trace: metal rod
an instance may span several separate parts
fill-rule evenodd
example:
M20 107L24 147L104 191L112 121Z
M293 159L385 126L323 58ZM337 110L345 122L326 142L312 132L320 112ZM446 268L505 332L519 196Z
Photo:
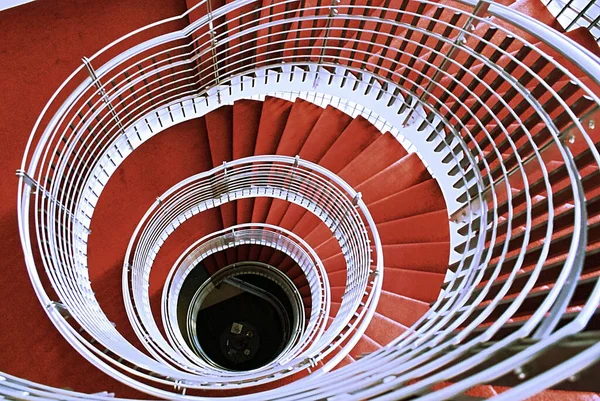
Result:
M120 120L110 101L104 88L96 74L96 73L90 61L87 57L83 57L82 61L86 68L91 79L92 79L93 83L98 89L102 99L112 116L118 126L123 133L125 133L123 125Z
M418 101L413 104L402 124L404 126L406 126L416 109L416 106L422 103L426 96L437 83L444 73L448 68L458 52L460 47L464 45L465 39L465 30L473 31L474 29L473 21L486 13L490 5L491 0L480 0L477 4L472 14L469 16L448 52L443 58L443 60L440 66L436 71L423 92L419 97Z

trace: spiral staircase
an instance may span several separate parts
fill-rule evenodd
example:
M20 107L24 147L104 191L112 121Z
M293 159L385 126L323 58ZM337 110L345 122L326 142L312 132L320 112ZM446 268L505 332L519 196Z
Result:
M600 46L585 25L567 31L539 0L418 0L200 0L149 2L143 6L108 1L104 4L39 1L0 13L7 26L4 77L11 104L0 111L12 129L2 128L2 167L18 178L1 182L4 200L18 198L18 203L2 202L2 237L8 251L3 260L0 395L7 399L178 399L477 400L481 399L598 400L600 269L598 265L599 190ZM247 365L266 343L278 351L257 365ZM281 322L281 333L263 325L272 305ZM218 319L226 321L219 354L216 328ZM252 315L233 319L223 315L243 310ZM592 0L576 18L582 18L596 6ZM224 306L206 321L212 305Z

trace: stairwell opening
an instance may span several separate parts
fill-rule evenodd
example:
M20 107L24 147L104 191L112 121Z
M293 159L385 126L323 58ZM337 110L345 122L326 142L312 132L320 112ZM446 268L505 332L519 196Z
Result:
M255 262L239 262L223 268L224 271L230 271L226 276L220 275L206 279L198 288L190 300L188 289L181 293L178 302L178 315L187 315L180 328L184 337L196 354L217 368L235 371L245 371L260 368L277 358L290 344L294 330L302 329L304 322L296 318L305 307L299 297L294 297L291 292L296 290L291 282L284 282L274 267ZM193 274L191 281L197 283L197 277L207 270L201 264L193 270L199 269L200 273Z

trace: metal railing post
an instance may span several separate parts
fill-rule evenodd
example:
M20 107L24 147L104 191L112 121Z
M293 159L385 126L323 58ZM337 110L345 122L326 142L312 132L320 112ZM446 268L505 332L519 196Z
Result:
M317 87L319 80L319 74L324 59L331 28L332 23L334 18L339 14L337 7L340 3L340 0L332 0L329 9L329 13L324 31L325 31L322 48L321 47L315 78L313 85L313 89Z
M212 4L212 0L206 0L207 8L208 26L209 30L210 44L212 64L215 83L217 87L220 85L220 76L218 63L217 52L217 44L216 33L214 27L213 13ZM221 104L221 98L219 89L217 89L217 100L218 104Z
M82 61L86 68L91 79L98 90L102 99L112 116L117 125L123 134L125 133L123 124L121 122L117 114L108 97L107 93L96 74L91 62L87 57L83 57Z
M289 195L292 183L298 168L299 167L300 159L299 155L296 155L294 159L293 167L294 167L290 175L289 182L287 189L286 196L286 201L289 201Z

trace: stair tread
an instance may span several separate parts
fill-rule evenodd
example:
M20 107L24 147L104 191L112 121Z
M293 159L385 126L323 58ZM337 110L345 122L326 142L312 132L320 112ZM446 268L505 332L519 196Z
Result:
M372 339L365 335L363 335L357 343L352 349L349 354L355 359L361 356L361 355L370 353L375 351L382 347L376 342Z
M446 209L445 201L436 180L429 179L374 202L369 205L369 210L376 223L382 223L412 216Z
M370 338L378 344L385 345L400 336L407 328L407 327L379 313L375 313L365 333Z
M444 274L391 268L386 268L384 272L383 289L393 293L426 302L432 302L436 300L445 276Z
M370 145L381 133L367 120L360 115L351 121L351 122L330 147L319 161L319 165L337 174L341 169L349 163Z
M412 270L427 271L437 273L446 273L448 266L450 242L433 242L431 243L422 243L404 244L384 245L383 250L384 260L387 268L401 268L407 270Z
M233 147L232 154L234 160L246 157L252 156L255 148L262 110L263 102L252 100L243 99L234 103L233 108ZM237 201L236 220L237 224L251 223L254 201L251 197L246 199L240 199ZM247 253L243 249L238 249L238 259L243 260L247 257Z
M299 154L300 158L306 160L316 163L320 161L341 134L352 121L351 117L339 110L331 106L327 106L313 127ZM281 226L290 229L302 236L311 231L320 223L319 219L301 207L289 205L287 209L280 220Z
M369 179L356 187L355 189L362 193L362 197L366 204L368 205L426 180L430 178L429 174L419 158L414 152L404 157Z
M286 122L284 130L275 153L279 155L292 156L298 155L315 125L324 111L324 109L308 101L298 98L293 104Z
M378 224L377 225L382 244L386 245L390 244L411 243L436 242L445 242L449 241L449 234L448 215L446 210L441 210L400 219Z
M233 158L233 106L223 106L212 111L205 116L206 124L210 146L210 150L213 167L219 166L226 162L230 162Z
M397 139L389 133L380 136L374 141L362 152L354 158L339 172L339 176L347 182L350 186L355 187L362 183L389 166L396 161L407 155L406 151L402 146Z

